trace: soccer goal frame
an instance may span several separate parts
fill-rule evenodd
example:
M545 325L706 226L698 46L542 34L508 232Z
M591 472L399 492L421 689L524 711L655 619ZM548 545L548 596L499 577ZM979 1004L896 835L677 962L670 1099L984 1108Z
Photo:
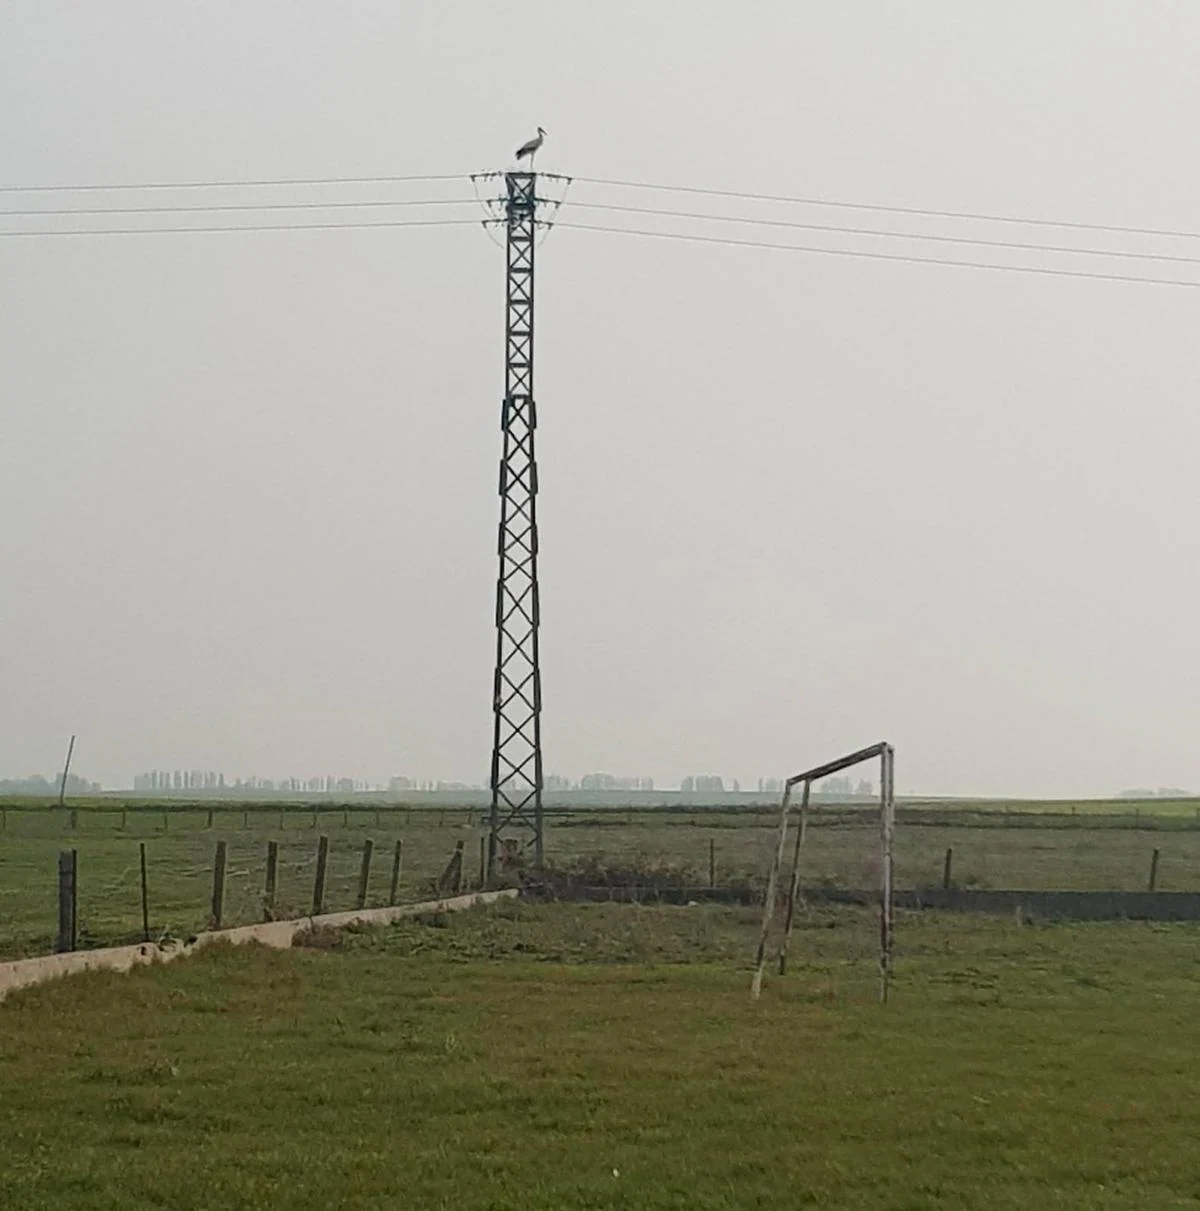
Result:
M894 779L894 747L887 742L881 742L794 775L786 780L782 795L778 841L768 878L761 931L751 989L751 998L757 1000L761 993L772 924L777 905L779 881L786 853L794 787L802 786L784 925L778 952L779 973L784 974L800 886L800 860L805 840L812 782L876 758L880 761L879 825L880 877L879 895L880 913L879 936L879 993L881 1002L887 1001L892 965L894 926L893 850L895 826Z

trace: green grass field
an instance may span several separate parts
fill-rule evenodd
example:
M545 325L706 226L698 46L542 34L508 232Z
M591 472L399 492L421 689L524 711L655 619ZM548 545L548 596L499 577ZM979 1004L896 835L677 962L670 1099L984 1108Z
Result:
M20 992L0 1006L0 1206L9 1211L298 1208L616 1209L813 1207L894 1210L1188 1208L1200 1202L1193 1127L1200 1110L1200 1020L1192 1010L1200 989L1195 927L1132 924L1026 926L1005 920L902 914L894 995L886 1008L876 1003L869 915L815 911L800 922L789 976L771 980L757 1005L746 995L757 913L740 909L506 905L492 910L315 939L321 947L299 951L217 950L165 967L78 977Z
M72 829L72 814L37 804L6 805L0 823L0 959L52 950L57 916L56 868L59 850L72 847L79 853L79 914L81 945L102 945L140 937L139 842L147 843L151 929L185 937L208 924L215 841L227 840L228 866L224 924L260 921L268 839L281 843L277 915L303 914L310 906L318 834L331 837L331 857L325 901L327 910L353 908L363 840L371 837L376 848L368 903L383 904L388 896L394 841L405 841L401 900L423 898L460 840L464 841L468 882L477 880L480 811L321 806L218 805L209 829L206 806L134 804L126 811L102 801L81 805ZM953 878L958 886L1104 890L1145 888L1152 851L1161 849L1157 886L1165 890L1200 890L1200 830L1193 808L1168 802L1133 806L1122 815L1088 810L1089 804L902 804L897 834L896 877L901 888L940 884L946 848L954 849ZM695 886L708 883L710 851L715 857L717 883L762 885L774 846L775 812L591 809L555 814L547 833L549 860L566 865L592 856L608 867L667 864ZM873 823L870 811L820 808L804 856L807 883L859 888L876 882Z
M213 855L218 838L227 841L224 925L262 921L267 841L280 843L276 917L306 914L311 908L318 835L329 835L331 843L325 898L327 912L354 907L364 839L370 836L376 845L368 901L375 905L388 902L394 840L405 840L399 900L416 900L428 894L431 881L443 870L459 838L468 841L466 869L478 873L477 829L467 828L465 813L381 813L377 828L375 812L325 811L314 818L313 811L216 811L212 828L207 828L207 810L129 810L122 825L122 813L79 812L78 828L72 831L68 812L9 812L8 828L0 837L0 958L53 950L57 916L57 855L62 848L75 848L79 865L79 923L81 946L140 939L141 920L139 843L146 843L151 926L156 937L165 931L182 938L207 927L211 904Z

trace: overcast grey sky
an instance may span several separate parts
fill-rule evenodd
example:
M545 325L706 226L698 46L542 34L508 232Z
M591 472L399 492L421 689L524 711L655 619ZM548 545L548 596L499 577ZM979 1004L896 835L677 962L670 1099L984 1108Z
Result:
M1197 486L1200 291L641 239L561 228L539 251L538 374L547 770L752 778L789 771L882 737L895 742L900 791L1073 795L1168 783L1199 788ZM503 256L478 226L421 229L0 239L0 569L0 774L55 770L74 730L79 772L117 786L147 766L484 780L489 756ZM0 185L466 173L503 167L539 122L550 131L538 168L580 176L1200 231L1200 173L1194 151L1200 9L1180 3L524 3L10 3L0 6ZM978 226L970 234L1200 255L1200 243ZM209 195L0 195L0 207L230 201ZM762 206L744 213L897 229L899 217ZM703 200L577 187L572 198L695 209ZM1084 267L1080 260L941 248L935 254ZM1098 268L1200 279L1188 266L1107 263ZM797 242L910 251L918 246L812 235ZM430 185L386 196L470 197L469 187ZM331 196L295 189L241 192L233 201ZM729 235L772 241L795 236L750 227Z

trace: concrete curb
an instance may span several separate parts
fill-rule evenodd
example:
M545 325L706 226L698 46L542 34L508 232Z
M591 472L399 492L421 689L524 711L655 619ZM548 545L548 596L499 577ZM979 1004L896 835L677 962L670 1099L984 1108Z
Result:
M518 889L502 889L390 907L349 911L200 933L190 944L176 943L163 946L153 943L40 956L0 963L0 1002L9 993L20 988L81 972L95 970L127 971L136 966L169 961L192 954L218 941L236 945L254 942L276 949L291 949L297 935L314 927L342 928L354 924L385 924L404 918L431 913L459 911L517 897Z

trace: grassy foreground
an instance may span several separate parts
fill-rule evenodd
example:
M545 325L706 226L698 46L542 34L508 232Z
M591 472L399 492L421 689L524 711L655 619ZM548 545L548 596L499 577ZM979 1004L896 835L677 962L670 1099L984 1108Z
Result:
M1200 1200L1193 1127L1200 1110L1200 1023L1193 1009L1200 986L1194 928L1143 924L1027 926L1004 920L903 917L896 995L885 1009L874 1002L869 919L851 914L809 916L795 942L796 969L750 1004L744 967L754 916L734 909L524 906L323 939L306 951L214 950L190 961L122 976L97 974L29 990L0 1005L0 1206L8 1211L164 1208L848 1208L1186 1208Z

